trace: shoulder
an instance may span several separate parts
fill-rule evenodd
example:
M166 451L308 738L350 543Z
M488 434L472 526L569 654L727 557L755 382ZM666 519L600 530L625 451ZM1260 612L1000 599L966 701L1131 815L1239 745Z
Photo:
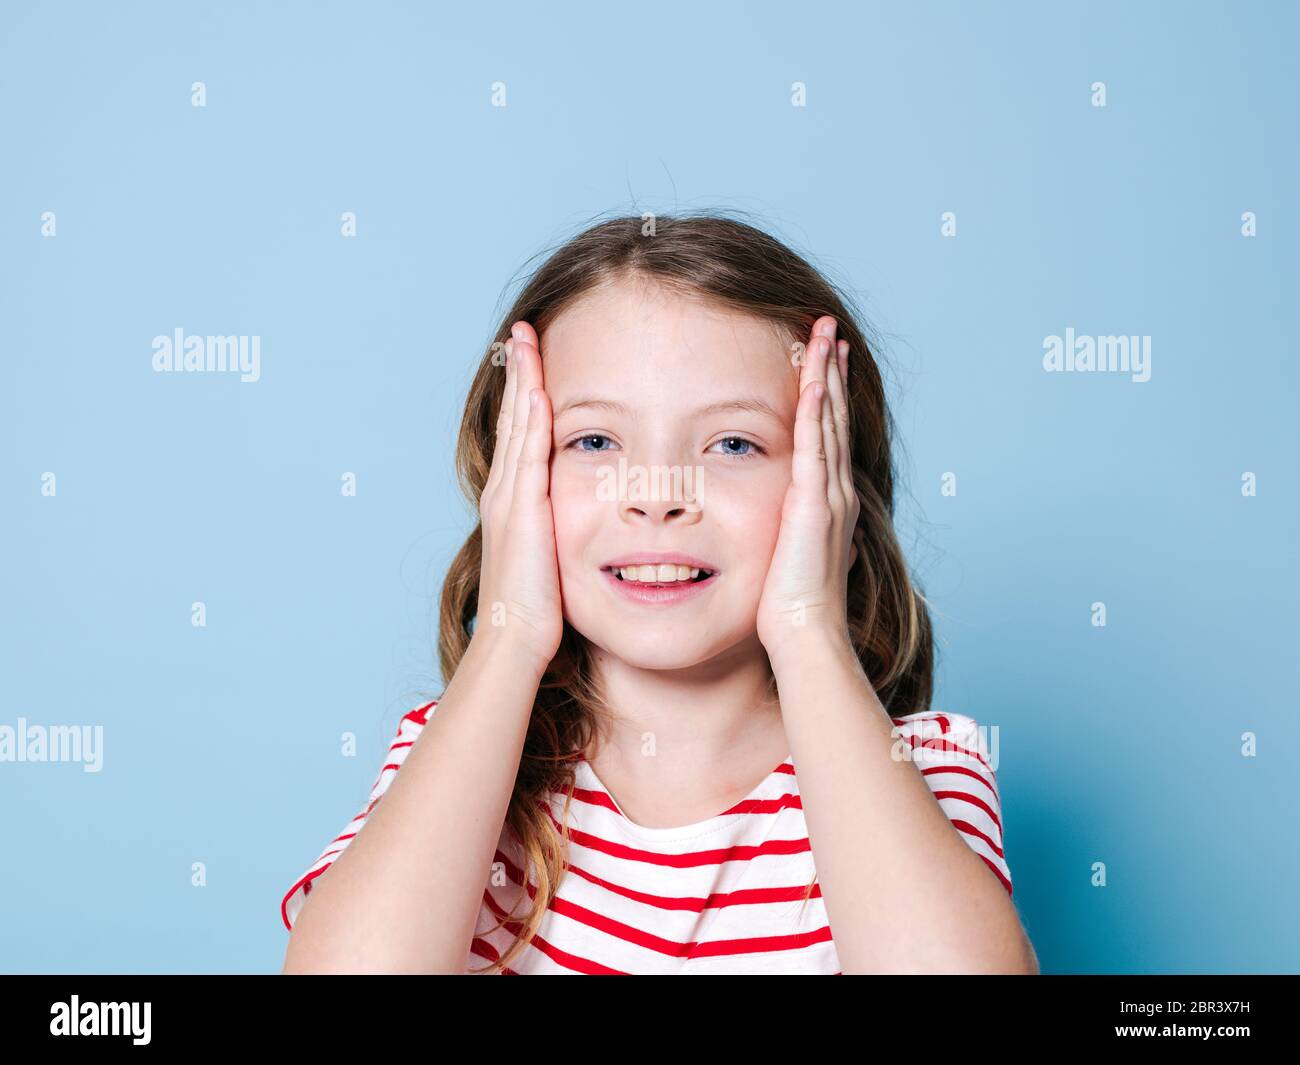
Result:
M290 931L311 890L314 879L325 873L361 830L367 821L371 811L380 800L403 763L413 743L425 726L438 701L434 698L404 713L398 723L396 734L385 754L382 765L371 789L366 804L343 828L308 869L288 890L281 901L281 914L283 922Z
M1002 810L997 779L997 727L980 725L972 716L957 713L928 711L892 719L896 740L904 749L898 755L914 762L950 822L1011 894L1012 880L1004 849Z
M398 723L396 739L400 739L407 735L412 738L420 732L427 723L429 717L435 710L440 699L431 699L410 710L401 717Z
M898 717L890 717L900 734L921 735L927 738L940 737L963 737L968 738L978 735L981 727L973 717L955 712L929 710Z
M922 766L927 776L935 776L947 770L962 773L983 781L996 798L997 794L996 772L998 760L997 727L982 724L971 716L954 712L924 711L891 719L900 757L906 757Z
M428 721L429 715L433 713L438 703L437 698L421 704L406 713L399 719L396 733L388 748L386 756L369 794L372 802L385 792L392 778L403 763L410 749Z

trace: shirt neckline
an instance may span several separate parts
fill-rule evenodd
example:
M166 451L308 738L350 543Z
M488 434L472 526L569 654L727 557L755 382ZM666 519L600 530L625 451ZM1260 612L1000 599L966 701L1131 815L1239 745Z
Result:
M724 812L691 824L659 828L650 828L631 821L624 812L611 791L600 779L587 759L583 756L577 763L576 772L580 786L600 791L608 798L620 829L629 834L640 838L665 842L683 840L710 834L733 823L739 817L744 816L744 811L732 813ZM739 805L760 798L774 778L789 776L793 788L795 778L792 772L782 772L786 766L793 766L792 756L788 752L784 759L745 796L734 805Z

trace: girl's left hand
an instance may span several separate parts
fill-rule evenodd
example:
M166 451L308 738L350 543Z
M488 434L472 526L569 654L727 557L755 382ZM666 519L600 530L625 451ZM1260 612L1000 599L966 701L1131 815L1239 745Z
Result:
M772 658L806 640L847 639L847 574L858 554L854 538L860 505L852 483L847 399L847 341L836 341L836 319L826 315L815 322L800 373L791 482L784 500L778 539L763 588L757 615L757 635Z

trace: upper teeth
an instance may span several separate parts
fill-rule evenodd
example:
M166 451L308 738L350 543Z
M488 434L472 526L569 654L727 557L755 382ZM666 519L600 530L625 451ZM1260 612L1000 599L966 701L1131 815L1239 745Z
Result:
M670 564L645 564L637 566L615 567L615 572L621 575L624 580L661 583L665 582L693 580L701 573L701 568Z

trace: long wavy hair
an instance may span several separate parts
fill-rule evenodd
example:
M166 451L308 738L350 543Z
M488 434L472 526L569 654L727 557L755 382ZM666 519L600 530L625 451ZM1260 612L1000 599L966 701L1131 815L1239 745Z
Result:
M457 479L475 515L489 474L505 382L500 355L515 320L528 320L541 338L555 318L588 290L610 281L649 279L668 289L772 322L792 346L806 343L814 321L832 314L850 348L847 396L853 482L861 506L854 540L859 552L848 574L847 617L851 642L879 699L892 717L930 709L934 651L927 602L912 581L894 529L895 470L891 451L895 431L874 349L875 340L851 300L789 246L750 224L715 211L685 215L616 217L590 226L555 249L529 277L485 348L468 394L456 450ZM564 875L576 762L587 751L600 721L612 716L594 681L588 642L565 622L561 645L539 686L505 823L524 854L524 913L511 912L497 922L516 935L510 948L479 974L504 970L535 935ZM438 647L442 678L452 678L469 644L475 625L482 553L482 518L450 565L441 596ZM551 792L567 795L562 822L556 823L548 801ZM775 678L769 679L769 696L776 694Z

